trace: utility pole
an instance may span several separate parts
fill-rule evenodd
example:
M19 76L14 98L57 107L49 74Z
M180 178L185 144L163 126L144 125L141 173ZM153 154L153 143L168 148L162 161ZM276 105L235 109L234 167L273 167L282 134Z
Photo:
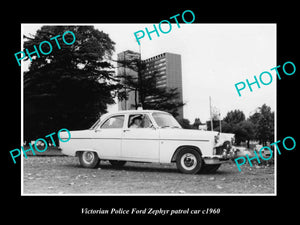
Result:
M138 94L138 105L137 103L136 105L136 109L141 108L139 107L143 108L142 100L143 96L142 96L143 94L141 88L142 90L142 79L141 68L142 64L141 53L141 42L139 45L139 62L137 63L138 69L137 74L138 82L137 80L138 84L138 90L135 96L137 97ZM137 102L137 101L135 102L136 104Z
M126 84L124 88L125 90L125 100L124 98L125 102L125 110L127 110L127 99L126 101L127 95L127 93ZM125 63L124 70L124 77L126 77L126 65ZM124 52L123 60L125 61L126 57L126 52Z
M220 134L222 131L221 118L221 113L219 113L219 120L220 126L219 124L220 128Z
M141 45L139 45L139 49L140 59L141 61Z
M141 96L140 89L142 83L141 78L142 80L141 75L141 61L142 63L141 56L141 42L139 45L139 58L137 64L137 86L134 91L135 91L135 109L137 110L141 104L141 107L143 107L143 106L140 101ZM137 40L136 41L135 39L136 43L138 43Z
M213 131L213 121L211 107L211 96L209 96L209 103L210 113L211 127L211 131Z

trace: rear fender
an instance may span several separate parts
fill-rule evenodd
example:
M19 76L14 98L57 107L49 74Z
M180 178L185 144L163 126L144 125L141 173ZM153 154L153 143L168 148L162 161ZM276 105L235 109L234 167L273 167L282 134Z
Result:
M100 158L99 154L96 152L98 151L96 151L93 149L79 149L75 151L75 156L77 156L78 157L80 152L88 151L97 153L98 156Z

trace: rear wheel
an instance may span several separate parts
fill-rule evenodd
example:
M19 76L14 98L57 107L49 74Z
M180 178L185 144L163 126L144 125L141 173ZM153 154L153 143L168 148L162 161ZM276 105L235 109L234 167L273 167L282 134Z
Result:
M88 151L84 151L79 153L79 160L81 165L86 168L94 168L99 164L100 160L97 153L96 152Z
M199 152L193 149L187 148L183 149L182 149L177 156L176 163L178 169L183 173L190 174L194 174L198 172L201 168L203 164L203 161Z

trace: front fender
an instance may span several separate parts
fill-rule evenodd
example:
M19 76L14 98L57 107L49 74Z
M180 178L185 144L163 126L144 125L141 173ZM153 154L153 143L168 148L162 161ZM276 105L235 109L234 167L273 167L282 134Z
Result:
M196 146L184 145L185 146L181 146L177 148L173 155L171 159L171 162L175 162L178 154L182 149L186 148L190 148L194 149L199 152L199 153L202 157L202 153L200 149Z
M226 146L228 143L231 147L233 145L235 137L235 134L227 133L219 133L218 136L218 140L216 144L215 143L215 147L224 146Z

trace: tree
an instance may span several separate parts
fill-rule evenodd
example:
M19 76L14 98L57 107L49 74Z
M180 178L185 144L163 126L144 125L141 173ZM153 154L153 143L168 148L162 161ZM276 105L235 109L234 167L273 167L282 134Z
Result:
M191 124L190 126L190 121L188 119L182 118L184 119L179 119L178 123L179 121L179 124L183 127L181 128L188 129L192 129Z
M248 141L248 148L250 140L253 138L253 132L254 128L253 124L249 121L245 120L245 116L243 112L239 110L235 110L233 111L228 112L226 116L222 122L223 132L234 133L235 135L235 140L237 145L238 145L243 141Z
M220 131L220 122L219 120L213 120L213 130L216 131ZM211 120L207 121L206 122L207 130L210 131L211 131ZM223 125L222 125L222 132L224 132L223 127ZM225 122L223 121L222 122L221 120L222 124Z
M257 109L255 113L250 116L246 121L245 116L242 111L236 110L228 112L226 116L222 122L223 132L235 133L236 143L239 144L243 141L247 141L248 149L249 147L250 140L259 140L261 144L265 145L269 142L274 142L274 112L271 112L271 108L264 103L262 106Z
M233 128L234 124L226 122L226 121L223 120L221 121L222 125L222 132L227 133L234 133L234 126Z
M137 74L136 76L132 76L128 74L119 74L118 77L122 79L122 83L123 87L119 92L119 100L123 100L127 98L127 91L134 91L135 95L135 102L134 107L137 109L140 103L144 109L150 109L166 111L170 113L175 117L178 116L178 108L183 107L184 103L178 100L179 94L176 88L159 88L157 85L156 71L150 75L145 74L146 63L138 58L132 59L125 59L116 61L123 67L128 68L136 72Z
M31 37L25 36L24 48L31 50L35 44L37 47L41 41L48 41L54 36L61 35L66 31L71 31L75 34L76 38L75 42L71 45L66 45L60 40L60 50L55 44L53 40L53 48L51 54L33 58L28 71L24 73L24 119L25 139L30 140L58 130L62 128L66 128L70 130L88 128L101 114L106 112L107 104L114 103L113 96L114 91L120 86L115 81L113 75L113 66L107 61L111 56L114 49L114 43L107 34L101 31L97 30L92 26L43 26ZM43 45L43 52L49 52L49 46ZM66 35L65 38L67 42L72 42L67 38L73 38Z
M254 129L254 125L251 121L247 120L244 120L237 124L236 128L235 126L235 131L237 134L238 143L239 142L244 141L247 141L247 147L250 148L250 140L253 140L255 133L254 135L255 130Z
M192 128L195 129L199 129L199 125L201 125L201 123L200 118L195 118L193 125L192 123Z
M267 141L269 142L273 142L274 140L274 112L271 112L271 108L265 104L262 105L262 106L258 108L257 112L250 116L249 119L254 125L255 133L255 139L259 140L261 144L266 145Z
M238 124L240 122L244 121L245 119L245 115L242 111L238 110L236 110L228 112L226 116L223 120L227 123Z

